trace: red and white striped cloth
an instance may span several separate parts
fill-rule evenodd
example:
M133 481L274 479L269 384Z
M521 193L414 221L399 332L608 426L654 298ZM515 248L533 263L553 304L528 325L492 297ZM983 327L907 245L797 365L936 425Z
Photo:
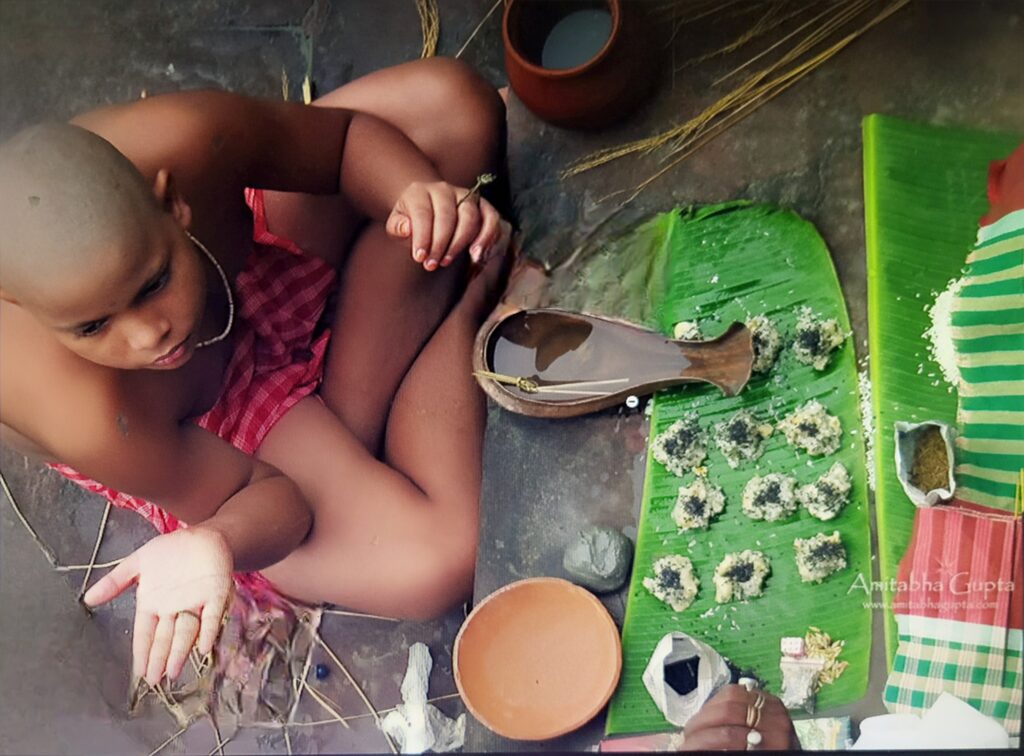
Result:
M194 422L247 454L253 454L275 424L293 405L319 388L331 331L318 327L336 278L336 272L325 260L305 254L293 242L268 231L262 190L246 189L245 197L253 215L253 248L235 282L236 313L233 354L226 369L222 392L214 407ZM106 497L113 505L139 512L162 534L173 531L185 525L157 504L104 486L61 463L50 466L83 488ZM237 573L236 583L258 595L276 594L270 582L259 573Z

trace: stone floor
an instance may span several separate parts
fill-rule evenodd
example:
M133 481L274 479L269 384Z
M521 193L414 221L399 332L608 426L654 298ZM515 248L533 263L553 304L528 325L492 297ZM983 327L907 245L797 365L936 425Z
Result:
M708 85L729 66L723 59L684 69L686 59L732 39L750 23L739 16L682 30L665 50L664 75L653 98L624 125L595 134L568 132L540 123L513 98L510 108L510 175L525 246L530 253L556 263L581 245L594 245L638 217L682 204L744 197L789 206L816 224L830 247L849 304L860 354L867 352L860 119L873 112L993 129L1019 129L1024 122L1024 48L1020 47L1022 5L1014 1L918 0L701 151L626 207L596 200L611 190L632 186L658 169L653 159L628 159L564 183L557 174L573 157L672 125L718 96ZM321 93L370 71L417 57L422 39L413 0L185 0L162 2L3 0L0 4L0 138L43 118L64 118L92 106L180 88L215 86L263 96L280 96L282 68L287 71L294 100L308 63ZM83 573L55 574L4 501L0 510L0 753L149 753L177 729L171 719L157 710L131 720L125 714L131 599L124 597L90 620L75 601ZM491 409L485 457L484 516L477 597L522 575L559 573L556 557L571 527L596 519L629 529L641 481L635 462L646 433L642 417L610 413L551 425ZM463 615L459 611L439 622L419 624L330 617L324 634L378 708L395 705L409 643L429 644L436 664L430 695L452 693L450 646ZM88 562L103 505L7 449L0 462L20 506L63 565ZM380 751L386 746L370 720L361 719L349 731L338 727L312 728L292 735L296 752ZM441 0L441 54L455 54L493 3L489 0ZM464 53L495 85L505 84L497 13ZM98 561L119 557L148 537L148 527L127 513L114 512ZM228 753L285 753L280 733L248 730L224 749ZM163 753L208 753L216 741L201 723ZM323 689L350 713L362 713L354 692L334 674ZM469 748L514 749L470 725ZM452 699L441 706L453 715L462 705ZM873 670L872 688L878 690L880 670Z

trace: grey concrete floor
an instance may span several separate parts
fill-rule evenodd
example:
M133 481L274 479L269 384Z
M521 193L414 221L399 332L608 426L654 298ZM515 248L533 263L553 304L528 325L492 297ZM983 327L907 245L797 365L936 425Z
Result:
M510 175L527 251L555 263L580 245L595 245L639 217L677 205L742 197L789 206L815 223L829 245L848 301L861 355L867 328L859 119L873 112L986 128L1019 129L1024 122L1024 54L1020 45L1022 3L918 0L783 95L722 136L622 210L596 198L644 179L658 167L652 159L626 160L565 183L557 174L572 159L594 149L662 130L711 101L710 83L726 63L718 61L670 73L692 54L734 38L743 20L683 30L666 52L673 60L652 99L626 123L598 134L571 133L540 123L513 98L510 108ZM0 138L42 118L63 118L99 104L182 88L215 86L263 96L280 96L282 67L287 70L294 99L311 54L314 79L321 93L370 71L417 57L421 31L412 0L337 0L307 23L310 43L301 34L310 0L183 0L176 2L0 0ZM55 574L5 504L0 522L0 753L148 753L176 729L170 718L154 710L132 720L125 715L131 600L126 597L89 620L75 602L82 573ZM556 556L572 527L592 520L629 528L640 488L635 456L643 449L643 417L608 414L550 425L491 409L487 438L478 597L522 575L559 574ZM460 611L437 623L388 625L332 616L325 633L377 707L395 705L408 645L420 639L429 645L437 663L430 694L452 693L450 648L462 617ZM19 503L62 564L88 562L103 504L6 449L0 461ZM385 745L371 723L363 719L350 731L319 727L293 736L296 752L380 751ZM490 0L441 0L441 53L454 53L490 6ZM99 559L118 558L149 536L148 526L127 513L115 512ZM504 83L497 13L465 55L496 84ZM225 752L285 753L281 735L245 731ZM164 752L208 753L214 743L212 734L200 724ZM471 722L469 748L513 749L516 745L495 741ZM360 711L352 692L330 677L328 692L352 714ZM450 714L460 710L458 701L445 703Z

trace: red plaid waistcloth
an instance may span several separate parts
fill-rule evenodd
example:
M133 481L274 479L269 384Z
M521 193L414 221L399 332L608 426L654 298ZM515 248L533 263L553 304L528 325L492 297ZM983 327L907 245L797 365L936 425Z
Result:
M236 318L234 328L234 350L226 370L222 391L214 407L194 421L198 426L220 437L247 454L253 454L279 419L298 401L316 391L321 380L331 331L318 327L337 276L333 268L320 258L304 254L293 242L268 231L262 190L257 189L245 189L245 199L253 214L253 248L235 282ZM113 505L132 510L146 518L162 535L186 525L155 503L107 487L62 464L49 465L83 488L106 497ZM235 574L236 586L259 597L278 595L270 582L260 572Z

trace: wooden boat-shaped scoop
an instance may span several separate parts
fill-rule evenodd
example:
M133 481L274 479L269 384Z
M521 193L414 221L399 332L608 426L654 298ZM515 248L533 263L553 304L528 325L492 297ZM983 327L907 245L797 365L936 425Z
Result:
M659 333L622 321L552 308L518 310L484 324L477 335L473 357L473 369L482 388L500 405L510 411L536 417L573 417L621 404L628 396L650 394L654 391L689 382L707 382L719 387L728 397L739 393L750 378L753 360L752 334L743 323L734 323L717 339L705 341L670 340Z

